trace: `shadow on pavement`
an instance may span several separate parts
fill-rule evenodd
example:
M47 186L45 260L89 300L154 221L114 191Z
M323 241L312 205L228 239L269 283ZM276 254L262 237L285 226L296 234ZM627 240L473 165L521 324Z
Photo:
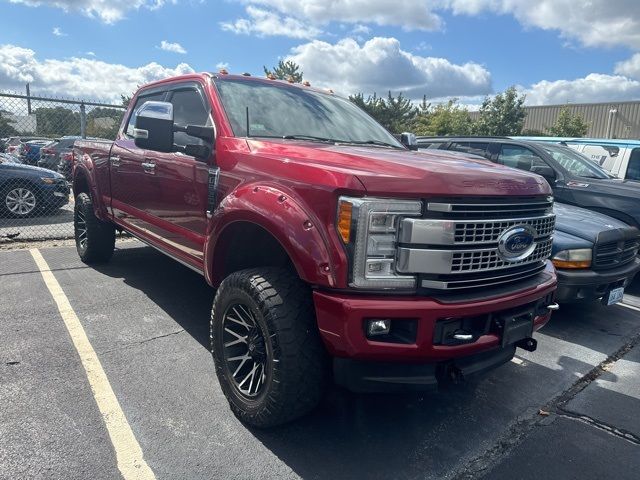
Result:
M299 475L305 478L359 478L366 472L367 478L441 478L470 457L489 447L508 425L525 412L532 412L593 368L591 364L563 355L551 369L528 361L526 368L509 363L482 379L451 387L435 394L353 395L334 387L317 410L299 421L270 431L252 430L252 434L265 446ZM204 347L208 349L208 320L214 292L199 275L149 247L119 248L110 264L97 267L100 272L123 281L128 285L145 293L151 301L159 306ZM593 334L581 335L585 325L582 319L563 318L545 328L544 333L573 342L578 341L595 349L604 348L595 340L589 341ZM589 323L589 329L595 330L602 321L598 319Z

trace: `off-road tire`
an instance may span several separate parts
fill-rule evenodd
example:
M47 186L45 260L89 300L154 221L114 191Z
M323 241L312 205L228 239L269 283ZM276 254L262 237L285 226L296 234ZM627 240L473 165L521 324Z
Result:
M316 407L323 396L328 377L328 358L321 341L316 322L311 290L295 273L283 268L265 267L239 271L232 274L224 280L218 289L213 302L210 326L211 350L220 384L233 412L242 422L255 427L266 428L286 423L304 415ZM229 308L238 303L246 305L263 332L267 355L264 369L267 373L262 392L254 398L249 398L239 392L231 371L234 367L225 359L224 346L224 318Z
M105 263L109 261L113 254L115 246L115 228L112 223L103 222L95 216L93 203L89 195L85 193L81 193L75 198L74 215L74 233L77 251L80 258L84 263L90 264ZM82 237L82 221L86 230L85 237Z

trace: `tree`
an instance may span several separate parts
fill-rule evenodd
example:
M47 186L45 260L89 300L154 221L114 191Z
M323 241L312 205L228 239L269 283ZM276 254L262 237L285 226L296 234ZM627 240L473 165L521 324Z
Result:
M554 125L549 130L552 136L565 137L583 137L587 132L589 128L589 124L584 121L583 117L579 114L572 114L568 106L564 106L561 110Z
M524 108L525 95L519 95L514 86L508 88L505 92L497 94L493 99L486 97L480 109L480 116L475 125L474 132L479 135L506 136L519 135L523 129L526 112Z
M18 134L17 130L12 126L8 119L2 115L10 113L5 111L0 110L0 138L6 137L13 136Z
M303 78L303 73L300 69L299 65L292 61L286 61L280 60L277 66L274 67L273 70L270 70L265 66L262 67L266 76L273 75L278 79L283 80L291 80L297 83L302 82Z
M424 100L413 128L414 133L418 135L440 136L455 135L468 135L472 133L473 123L467 109L457 104L457 99L453 99L444 104L439 104L432 108L425 108L426 104Z
M378 97L375 93L365 99L361 92L348 98L355 104L364 110L375 119L384 127L392 133L400 133L410 130L412 127L418 111L411 101L401 93L396 97L389 92L387 98Z
M36 116L37 126L37 135L50 136L80 135L80 114L64 107L58 106L56 107L37 108L34 112Z
M97 137L109 139L115 139L125 110L101 107L95 107L87 115L87 121L86 134L90 137Z

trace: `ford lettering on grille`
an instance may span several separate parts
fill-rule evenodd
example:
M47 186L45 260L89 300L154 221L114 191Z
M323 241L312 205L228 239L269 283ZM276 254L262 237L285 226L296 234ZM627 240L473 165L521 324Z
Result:
M498 240L498 251L501 258L510 262L519 261L528 257L534 250L536 246L535 239L537 233L533 228L528 225L518 225L510 228L504 231L500 236Z

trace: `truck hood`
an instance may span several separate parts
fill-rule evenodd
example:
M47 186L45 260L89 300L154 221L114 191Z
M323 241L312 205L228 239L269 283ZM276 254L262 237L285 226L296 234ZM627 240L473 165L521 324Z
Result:
M468 196L505 195L531 195L550 194L551 190L546 181L538 175L513 169L472 157L453 158L449 155L441 155L434 151L412 151L387 148L350 146L286 140L270 140L249 139L248 144L251 152L263 156L280 158L291 164L302 164L338 174L357 176L369 195L420 196L426 194L433 196L462 195Z
M609 230L624 229L628 229L633 228L628 225L616 219L597 212L573 206L560 203L554 203L554 212L556 215L556 231L594 243L601 232Z

